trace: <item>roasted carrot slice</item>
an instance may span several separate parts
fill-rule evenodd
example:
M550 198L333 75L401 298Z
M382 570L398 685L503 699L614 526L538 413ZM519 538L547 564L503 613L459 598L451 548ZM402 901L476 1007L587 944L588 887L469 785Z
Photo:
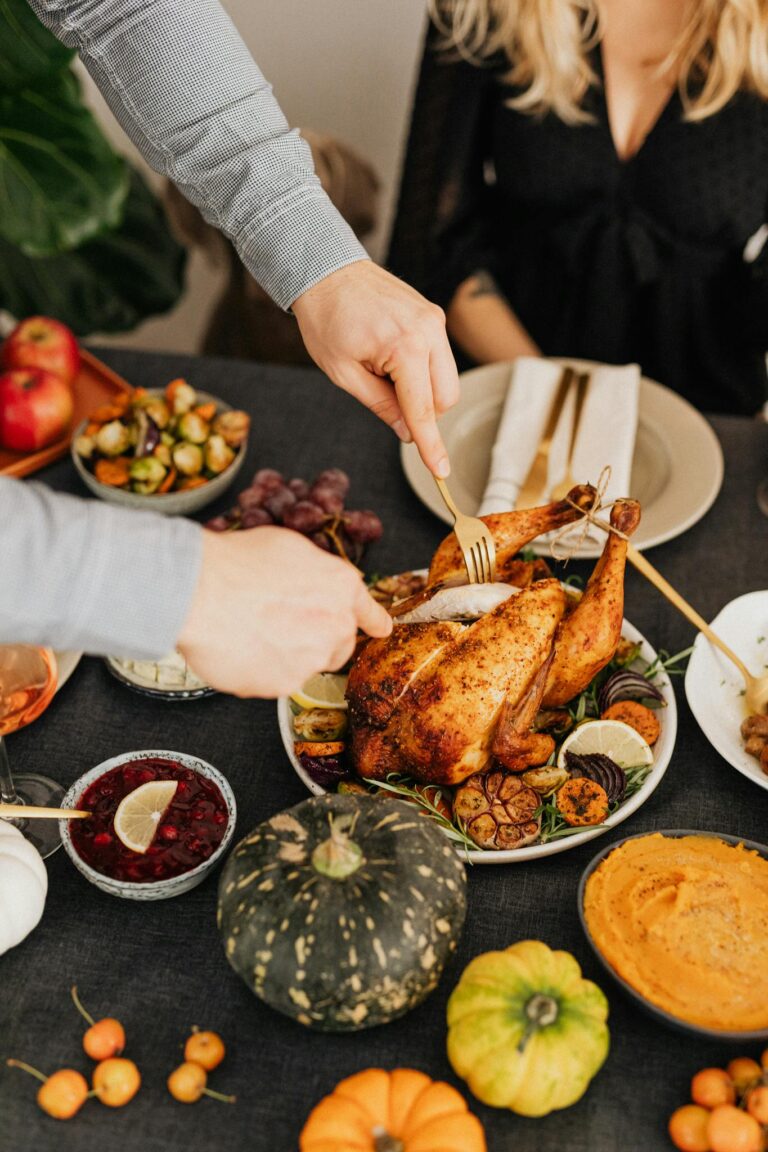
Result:
M125 409L115 404L106 404L100 406L91 413L89 419L94 422L100 425L120 418L124 413Z
M172 489L174 483L177 478L177 471L172 465L161 484L157 490L160 495L168 492Z
M177 490L187 490L201 487L208 483L207 477L199 476L184 477L177 485Z
M624 701L618 701L608 707L601 715L602 719L616 720L627 724L640 734L650 746L654 744L660 735L660 724L653 710L636 701L628 700Z
M567 823L572 826L588 826L600 824L608 816L609 806L606 792L600 785L584 777L579 777L570 780L563 784L557 793L557 806Z
M204 420L210 423L215 418L216 412L216 403L213 401L197 406L192 410Z
M299 756L306 754L315 757L338 756L343 753L345 746L344 742L340 741L332 742L321 742L299 741L294 744L295 755Z
M120 457L99 459L96 463L94 473L97 480L109 486L118 487L127 486L130 480L130 458L121 456Z

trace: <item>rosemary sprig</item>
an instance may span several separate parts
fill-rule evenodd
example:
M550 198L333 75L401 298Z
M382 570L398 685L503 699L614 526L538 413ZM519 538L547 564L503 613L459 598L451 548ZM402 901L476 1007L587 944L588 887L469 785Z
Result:
M652 679L662 671L666 672L668 676L685 674L688 659L693 651L693 645L675 654L671 655L664 650L659 650L657 657L642 673L647 679ZM681 661L686 661L684 667L676 667Z
M477 851L478 847L468 835L458 818L451 820L446 817L429 797L415 788L409 785L408 778L390 774L386 781L366 779L367 784L405 797L417 803L427 811L437 822L449 838L461 844L468 851Z

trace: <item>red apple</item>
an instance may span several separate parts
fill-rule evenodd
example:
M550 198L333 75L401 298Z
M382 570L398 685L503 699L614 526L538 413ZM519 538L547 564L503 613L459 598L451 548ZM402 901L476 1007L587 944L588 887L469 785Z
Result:
M80 356L76 338L69 328L57 320L42 316L34 316L23 320L10 334L2 347L2 366L7 369L39 369L59 375L68 385L73 383L79 370Z
M38 450L60 439L67 430L72 419L74 404L71 388L58 375L40 370L15 370L0 375L0 444L9 449L22 452Z

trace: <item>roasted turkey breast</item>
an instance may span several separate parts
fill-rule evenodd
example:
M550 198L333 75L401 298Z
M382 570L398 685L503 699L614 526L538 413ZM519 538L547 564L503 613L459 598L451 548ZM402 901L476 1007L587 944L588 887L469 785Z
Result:
M515 594L470 626L460 626L450 639L434 625L398 625L388 639L369 641L352 669L347 692L350 706L352 756L359 776L382 779L392 772L405 772L423 782L454 784L487 767L499 718L505 705L511 709L525 697L549 655L556 630L565 609L566 596L558 580L542 580ZM416 655L407 656L412 644Z

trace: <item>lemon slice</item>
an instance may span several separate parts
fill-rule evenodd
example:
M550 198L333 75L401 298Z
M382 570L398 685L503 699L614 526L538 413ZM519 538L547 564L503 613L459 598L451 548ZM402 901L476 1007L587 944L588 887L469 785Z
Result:
M586 721L575 728L564 740L558 752L557 763L558 767L566 767L565 752L582 755L599 753L608 756L618 765L623 768L652 765L653 761L653 753L651 747L637 731L624 722L609 719L603 720Z
M336 673L324 672L313 676L305 682L301 689L291 695L291 699L302 709L324 708L347 710L347 703L345 696L348 676Z
M141 854L145 853L154 839L158 826L174 796L178 785L178 781L149 781L133 790L121 799L114 818L114 830L121 842L130 849Z

